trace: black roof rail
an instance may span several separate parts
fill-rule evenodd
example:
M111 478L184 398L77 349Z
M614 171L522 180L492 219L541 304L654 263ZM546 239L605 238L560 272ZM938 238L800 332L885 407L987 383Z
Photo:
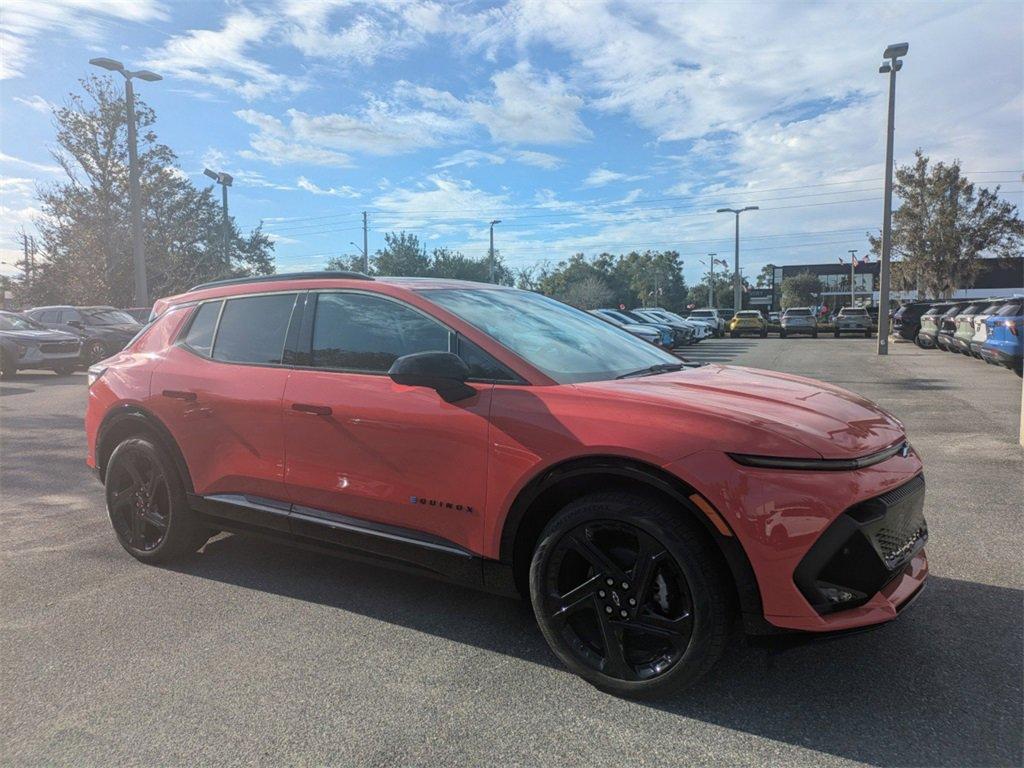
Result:
M200 284L192 287L186 292L191 292L219 286L272 282L300 279L344 279L373 280L373 278L360 272L350 271L307 271L309 272L278 273L267 275L223 279Z

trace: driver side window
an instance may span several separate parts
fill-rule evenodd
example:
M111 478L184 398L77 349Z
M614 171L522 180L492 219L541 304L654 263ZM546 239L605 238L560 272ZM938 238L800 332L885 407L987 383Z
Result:
M352 292L318 293L313 328L311 365L315 367L374 374L386 373L397 358L409 354L428 351L452 351L453 335L446 327L417 311L387 298Z

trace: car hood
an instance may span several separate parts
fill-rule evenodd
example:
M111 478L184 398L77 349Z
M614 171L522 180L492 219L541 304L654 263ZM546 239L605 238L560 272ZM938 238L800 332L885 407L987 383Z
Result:
M8 330L0 331L0 337L7 339L22 342L33 343L79 341L76 335L59 331L44 329L34 329L32 330Z
M578 385L606 390L613 397L641 398L669 408L707 414L777 435L804 446L824 459L862 457L887 447L906 436L902 424L875 404L849 391L815 380L776 372L732 366L708 365L673 373ZM757 444L725 446L725 450L758 454Z

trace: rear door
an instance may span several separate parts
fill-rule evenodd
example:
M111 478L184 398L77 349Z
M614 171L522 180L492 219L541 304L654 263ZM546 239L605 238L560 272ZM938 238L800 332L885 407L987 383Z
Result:
M347 517L436 536L477 552L480 548L486 487L488 420L493 384L486 380L487 368L476 365L475 397L448 404L432 389L397 385L386 373L398 356L425 351L458 351L460 342L455 333L418 309L382 294L343 290L313 293L306 313L300 362L287 383L284 398L287 491L296 506L292 519L293 531L315 536L324 523L339 524Z
M168 427L180 446L198 494L206 496L230 495L285 502L282 398L290 369L281 362L292 313L301 312L300 294L290 292L246 296L205 302L196 307L177 342L168 349L153 375L149 405Z

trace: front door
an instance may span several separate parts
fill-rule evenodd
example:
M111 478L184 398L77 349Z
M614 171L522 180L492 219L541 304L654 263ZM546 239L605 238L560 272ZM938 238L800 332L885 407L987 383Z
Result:
M304 366L293 371L284 390L286 485L297 513L338 520L343 516L436 536L474 551L480 551L486 484L488 421L492 384L471 384L478 394L455 403L447 403L432 389L398 385L386 375L396 357L422 351L452 351L456 336L439 322L411 306L382 295L356 291L330 291L310 295Z

